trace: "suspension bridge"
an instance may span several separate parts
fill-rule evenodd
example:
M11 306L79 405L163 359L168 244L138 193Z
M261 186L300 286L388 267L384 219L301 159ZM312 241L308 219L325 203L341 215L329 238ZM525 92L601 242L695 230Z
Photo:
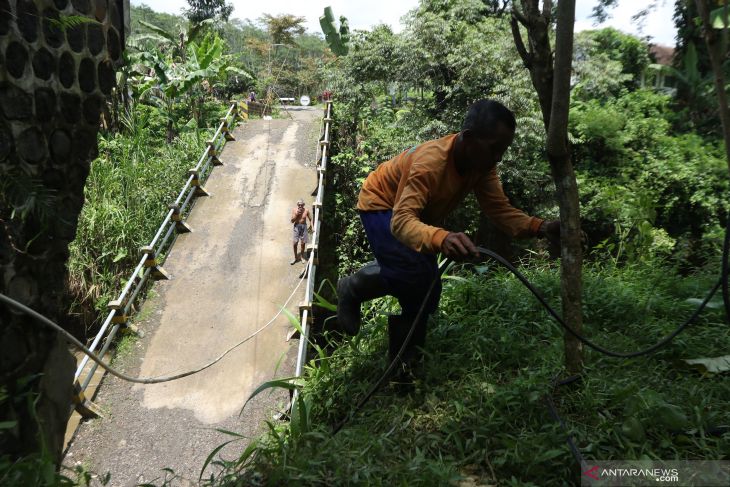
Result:
M251 401L241 415L243 404L258 385L275 377L301 375L306 358L306 339L311 311L331 124L331 102L326 102L324 108L290 107L282 119L252 119L236 127L237 119L247 118L246 104L233 103L197 164L189 172L187 180L150 244L140 249L139 263L123 286L119 298L110 303L108 313L90 348L105 358L112 343L120 343L120 335L129 335L113 360L113 367L132 377L161 378L203 368L200 372L175 380L149 384L131 383L104 374L98 364L81 353L76 376L76 409L68 430L64 465L100 474L111 473L111 485L129 485L175 478L177 482L196 482L206 456L230 437L223 430L253 438L265 429L265 421L288 407L289 397L287 393L263 394ZM291 209L300 197L309 203L314 221L306 258L291 266ZM283 309L300 318L304 339L291 339L292 326ZM145 288L149 290L144 301L139 300Z

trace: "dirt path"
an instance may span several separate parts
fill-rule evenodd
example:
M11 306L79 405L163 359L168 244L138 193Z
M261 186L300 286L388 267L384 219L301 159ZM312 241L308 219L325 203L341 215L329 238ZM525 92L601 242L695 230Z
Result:
M136 341L130 352L115 361L124 371L141 376L159 376L195 368L209 361L268 322L292 293L304 265L288 265L292 258L290 212L299 197L311 204L316 175L313 168L321 113L320 108L291 111L293 119L253 120L235 130L236 141L228 143L221 157L225 165L214 170L205 186L212 196L198 199L188 221L194 232L179 236L164 266L172 279L156 283L140 314L144 337ZM160 484L165 475L161 468L171 468L177 476L172 485L196 483L206 457L218 445L232 438L215 430L226 429L254 438L288 398L287 393L263 394L252 401L241 416L239 412L254 388L270 378L292 375L297 343L284 341L291 326L283 313L262 333L227 356L220 363L196 375L169 383L141 386L106 377L95 400L105 413L105 418L83 422L69 448L64 463L70 467L79 465L98 474L111 473L111 486L125 486L154 481ZM305 288L302 284L286 307L295 313ZM228 459L246 446L241 442L222 451Z

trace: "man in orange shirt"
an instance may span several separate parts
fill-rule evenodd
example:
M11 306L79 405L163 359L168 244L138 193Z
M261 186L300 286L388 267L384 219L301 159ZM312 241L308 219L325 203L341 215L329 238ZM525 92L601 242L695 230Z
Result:
M479 257L476 247L465 233L449 231L441 227L443 221L458 205L470 191L474 191L481 209L494 225L513 237L545 237L559 243L560 226L558 221L547 221L529 216L512 206L503 191L495 167L513 141L516 125L514 114L501 103L491 100L479 100L469 108L461 132L416 146L381 164L367 178L360 192L357 206L368 240L377 259L354 274L338 280L338 326L343 331L354 336L360 329L360 306L362 302L387 295L397 297L403 314L389 317L389 353L392 361L400 349L433 281L438 280L401 360L407 364L418 357L416 348L424 345L428 315L437 309L441 291L436 252L457 260Z

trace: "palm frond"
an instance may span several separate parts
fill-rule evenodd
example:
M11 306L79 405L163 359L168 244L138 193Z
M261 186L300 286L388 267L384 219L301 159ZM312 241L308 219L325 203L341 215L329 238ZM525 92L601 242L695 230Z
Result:
M71 28L82 26L90 23L101 24L94 19L82 16L76 15L60 15L60 19L49 19L50 24L64 32Z
M22 171L15 169L6 173L6 177L0 180L0 205L10 208L12 217L18 216L23 219L30 215L34 216L43 222L51 216L56 205L56 190L46 187L40 179L29 175Z
M160 27L142 20L138 20L140 24L149 29L154 33L159 35L171 42L176 43L177 41L175 35L168 32Z

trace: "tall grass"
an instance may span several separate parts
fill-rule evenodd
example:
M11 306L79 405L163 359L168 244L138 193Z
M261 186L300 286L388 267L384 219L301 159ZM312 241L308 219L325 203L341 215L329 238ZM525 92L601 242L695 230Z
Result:
M92 163L85 189L85 204L80 215L76 237L70 247L68 290L73 301L71 314L80 318L87 329L96 323L110 300L115 299L139 259L138 250L141 246L148 244L168 210L167 205L173 201L183 185L189 169L197 162L213 129L184 131L168 145L165 141L164 130L165 120L155 108L138 104L123 119L123 130L119 133L99 133L99 155Z
M392 311L393 302L386 300L373 304L362 333L315 367L311 364L302 394L307 408L309 430L278 423L239 462L221 463L225 468L209 485L425 485L457 485L460 480L471 479L469 485L562 485L579 483L579 469L566 444L564 432L549 414L544 400L556 375L562 374L562 332L518 280L496 268L481 269L481 273L465 269L446 281L440 310L429 326L426 366L414 392L404 397L388 387L378 392L335 437L330 428L347 415L386 366L385 311ZM710 310L666 348L651 356L630 360L614 359L589 351L583 381L554 390L555 403L587 460L630 459L727 459L730 454L730 385L722 375L701 376L680 359L727 355L730 335L721 310ZM613 349L634 350L655 342L692 312L694 305L686 299L704 296L715 276L697 275L682 279L670 270L646 265L626 268L589 266L585 274L586 330L596 341ZM526 274L555 306L559 304L559 277L555 266L539 262L526 269Z

